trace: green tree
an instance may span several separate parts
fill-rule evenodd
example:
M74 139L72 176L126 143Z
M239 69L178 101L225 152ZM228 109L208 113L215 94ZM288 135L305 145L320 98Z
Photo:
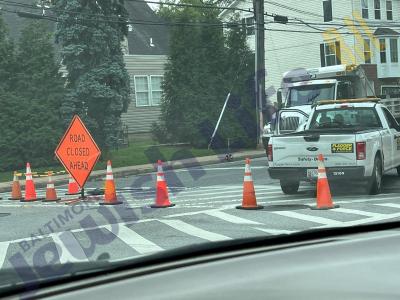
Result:
M197 22L200 26L176 26L171 30L169 59L166 68L163 87L162 115L160 125L153 128L155 136L163 137L167 135L174 141L181 141L190 142L193 146L203 147L207 145L224 103L227 94L231 92L230 104L227 109L220 125L219 136L212 145L219 147L226 147L228 137L239 146L248 146L256 138L251 135L255 132L254 107L252 110L252 84L254 68L254 58L246 43L246 35L241 26L232 28L224 35L221 22L218 18L219 10L189 7L179 8L165 6L160 9L159 14L171 21L183 24ZM198 0L187 0L183 3L200 5L205 4ZM167 132L163 135L157 134L162 128ZM238 23L237 17L232 22Z
M4 93L4 91L9 89L12 82L13 74L13 70L15 65L14 48L13 44L9 37L8 32L3 20L0 15L0 94L2 89Z
M122 131L121 114L126 111L130 100L129 76L125 68L121 44L127 32L126 20L128 15L125 9L123 0L104 0L90 1L68 0L55 0L55 7L59 20L56 34L57 42L62 46L61 53L63 63L68 71L67 80L67 94L62 104L62 118L65 125L69 123L74 114L78 114L86 123L93 134L95 139L103 150L116 146Z
M27 160L35 166L44 166L54 164L54 151L62 133L59 110L63 94L63 87L64 81L58 71L60 66L55 60L53 40L46 24L42 21L36 21L29 24L22 30L17 50L9 56L14 58L14 68L10 73L12 90L11 89L0 94L0 102L2 109L0 117L0 126L4 131L0 137L0 156L2 161L1 170L8 170L23 167Z

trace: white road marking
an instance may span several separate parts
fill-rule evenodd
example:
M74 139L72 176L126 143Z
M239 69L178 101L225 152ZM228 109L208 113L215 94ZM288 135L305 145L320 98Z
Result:
M0 270L3 267L5 260L9 245L10 245L10 241L6 241L4 242L0 242Z
M253 221L243 218L239 217L220 211L209 211L204 214L206 214L212 216L231 223L238 224L247 224L260 225L263 223Z
M286 230L282 230L266 228L254 227L253 227L254 229L262 231L273 235L286 234L290 234L295 232L297 231Z
M380 203L376 204L373 205L376 205L386 207L396 208L400 208L400 204L392 203Z
M323 224L324 225L337 226L343 224L343 222L322 217L315 216L297 213L298 212L286 211L274 211L276 212L271 212L271 213L291 218L298 219L303 221L307 221L315 223Z
M340 208L338 208L333 211L337 212L346 213L358 215L370 217L378 217L383 215L379 213L375 213L366 211L357 210L353 209Z
M205 230L189 224L184 222L180 220L158 220L158 221L167 225L168 225L173 228L189 235L197 237L205 240L212 241L231 240L231 238L223 235Z
M73 234L69 231L64 231L66 232L57 233L50 235L57 246L57 249L59 253L60 263L63 264L70 262L76 262L89 261L84 251L79 243Z
M113 233L121 240L126 244L141 254L147 254L164 250L156 244L137 233L132 229L127 227L126 225L119 225L117 234L111 230L111 225L104 227Z

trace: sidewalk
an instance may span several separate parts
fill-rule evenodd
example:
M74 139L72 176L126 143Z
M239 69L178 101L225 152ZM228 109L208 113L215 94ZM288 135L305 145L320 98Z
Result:
M165 162L164 166L164 170L179 169L193 167L225 162L225 157L224 153L219 155L205 156L201 157ZM131 175L135 175L153 172L155 172L156 168L155 164L143 164L145 165L127 166L128 167L113 168L113 174L115 178ZM253 158L265 157L265 152L264 148L259 150L241 151L232 153L234 161L237 161L248 157ZM51 177L56 185L67 184L69 177L68 175L59 175ZM105 177L106 173L106 168L103 170L92 171L88 181ZM34 178L35 186L39 188L46 187L47 181L47 177L42 177L40 178ZM0 192L7 192L11 191L12 180L9 182L4 182L0 183ZM22 187L25 185L23 178L20 178L20 183Z

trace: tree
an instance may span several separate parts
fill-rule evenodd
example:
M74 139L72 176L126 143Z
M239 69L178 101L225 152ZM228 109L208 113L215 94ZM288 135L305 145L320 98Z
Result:
M14 46L8 35L8 31L0 15L0 92L10 89L10 86L12 82L13 72L15 62L14 51Z
M160 15L174 22L184 24L197 22L199 26L176 26L171 29L169 58L166 68L163 86L163 91L161 124L154 127L154 132L164 127L171 140L189 142L194 146L203 147L207 145L224 103L227 94L231 91L230 103L222 119L218 136L212 144L216 147L226 147L228 137L242 147L255 143L254 133L256 132L252 91L254 71L254 56L247 46L245 33L242 26L233 27L224 35L221 22L218 18L219 10L189 7L179 8L163 7L159 11ZM198 0L187 0L183 3L200 5L205 4ZM237 18L232 21L239 24Z
M69 123L74 114L80 115L87 125L102 149L106 150L116 145L122 132L121 113L126 112L130 99L130 93L129 76L125 68L121 44L127 32L126 20L128 15L125 9L123 0L99 0L95 1L57 0L54 6L59 18L56 35L57 41L62 46L61 53L63 63L68 71L67 80L67 94L62 104L61 113L65 126Z
M28 161L37 166L44 166L54 164L54 151L62 133L59 110L63 94L63 87L64 81L58 71L59 67L55 59L53 40L46 24L42 20L28 24L21 32L17 50L9 55L14 62L13 69L9 74L12 88L0 94L0 103L3 111L0 117L0 126L4 132L0 137L0 144L2 163L1 170L6 170L20 168Z

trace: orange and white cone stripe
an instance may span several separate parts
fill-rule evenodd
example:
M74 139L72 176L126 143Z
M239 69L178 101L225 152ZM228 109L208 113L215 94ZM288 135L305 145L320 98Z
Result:
M31 169L29 163L27 163L26 168L26 174L25 191L25 195L24 199L19 200L22 202L30 202L40 200L42 200L42 198L39 199L37 196L34 183L33 181Z
M123 202L118 200L117 198L115 184L112 169L111 161L109 160L107 163L106 177L105 186L104 198L104 202L98 203L101 205L111 205L122 204Z
M156 208L162 208L171 207L175 205L170 202L169 197L168 189L166 179L165 181L165 176L163 171L162 162L161 160L158 160L157 165L157 173L156 192L156 196L155 203L149 207Z
M327 176L326 171L324 164L324 158L322 154L318 154L318 171L317 192L316 207L312 207L312 209L317 209L321 210L326 209L331 209L339 207L333 203L330 189Z
M46 196L45 200L42 201L44 202L48 202L61 200L57 196L54 184L53 180L52 182L51 172L49 172L48 175L48 181L46 191Z
M245 172L243 186L243 194L242 205L235 208L240 209L247 209L252 210L257 209L261 209L264 207L262 206L257 204L254 186L251 170L250 165L250 160L248 157L246 160L245 168Z

